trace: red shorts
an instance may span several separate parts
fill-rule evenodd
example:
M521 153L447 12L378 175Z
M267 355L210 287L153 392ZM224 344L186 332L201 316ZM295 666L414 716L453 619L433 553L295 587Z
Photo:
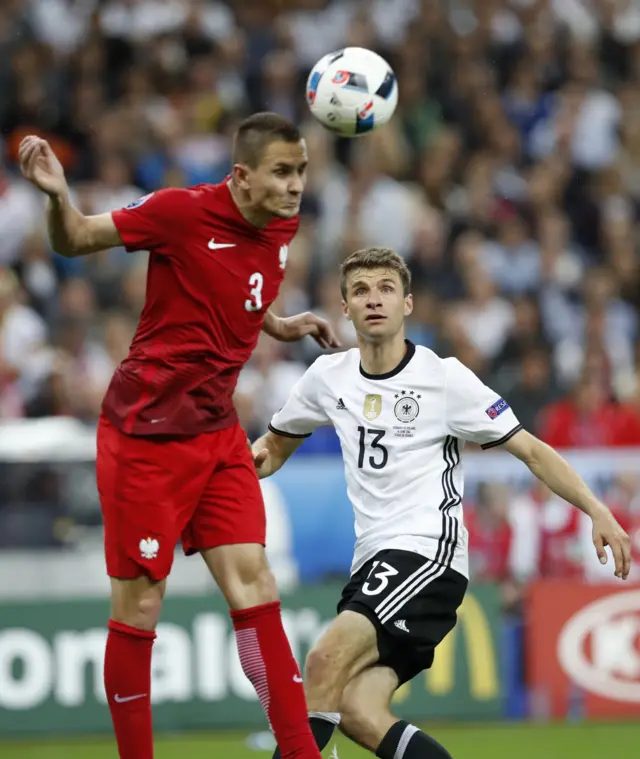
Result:
M125 434L101 416L97 438L97 481L104 524L107 573L114 578L131 579L145 574L156 580L165 579L169 574L177 541L181 539L186 554L217 546L241 543L265 544L266 518L262 493L243 429L237 424L229 428L188 438L170 438L136 437Z

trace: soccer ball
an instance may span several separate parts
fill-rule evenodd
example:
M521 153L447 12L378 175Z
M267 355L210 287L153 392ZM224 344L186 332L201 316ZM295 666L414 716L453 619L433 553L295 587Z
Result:
M368 133L389 121L395 110L398 98L397 80L394 71L382 57L370 50L357 47L349 47L324 56L313 68L307 82L307 102L312 113L325 127L346 137L355 137Z

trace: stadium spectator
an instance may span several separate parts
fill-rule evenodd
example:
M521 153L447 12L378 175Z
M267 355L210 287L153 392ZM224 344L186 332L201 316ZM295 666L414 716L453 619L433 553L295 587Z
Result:
M640 109L638 51L640 12L635 3L494 1L459 3L437 1L261 0L9 0L0 12L0 333L0 419L68 414L94 425L105 380L125 352L145 297L146 256L115 249L88 259L64 259L52 252L43 234L41 202L16 171L16 148L23 134L35 131L51 141L70 178L74 199L85 213L101 213L162 187L220 181L230 168L230 134L250 109L270 108L302 120L310 155L309 180L300 230L290 249L286 278L277 306L284 315L312 308L331 319L346 348L353 344L353 329L344 319L335 268L344 254L364 244L390 245L406 256L413 273L414 312L408 324L410 339L462 360L507 397L523 424L557 447L640 446L640 344L639 339L640 271L636 227L640 209ZM392 124L362 140L339 140L310 118L304 97L307 71L323 54L347 44L367 44L385 55L398 74L400 101ZM266 339L239 384L236 401L247 430L261 430L292 382L319 353L311 340L274 355ZM467 514L486 544L497 539L487 524L517 537L543 513L541 497L524 492L525 507L510 491L511 526L493 510ZM514 564L505 572L518 580L541 571L543 548L530 569ZM318 437L299 454L340 449L336 440ZM637 496L624 496L635 518ZM628 492L617 482L612 500Z

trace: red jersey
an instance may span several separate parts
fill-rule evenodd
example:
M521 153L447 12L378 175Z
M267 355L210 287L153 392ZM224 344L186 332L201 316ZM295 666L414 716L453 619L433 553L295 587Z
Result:
M476 507L466 511L464 520L469 534L469 552L470 572L478 581L500 581L508 578L510 574L510 558L512 538L512 531L510 525L504 521L494 524L485 524L479 516Z
M229 427L238 421L232 399L239 372L250 357L262 328L265 312L277 296L283 278L289 244L297 231L299 219L275 219L262 229L252 225L241 215L226 181L218 185L202 185L186 189L163 189L111 214L127 251L146 250L150 251L145 305L128 356L116 370L104 400L103 411L106 418L125 433L136 435L195 435Z
M636 414L628 406L606 403L590 414L581 414L571 400L562 400L547 407L542 413L540 427L538 433L539 437L554 448L620 447L640 445L640 422Z
M543 578L582 578L584 556L581 540L581 521L584 515L569 503L551 497L549 500L541 504L541 521L540 528L541 534L540 571Z

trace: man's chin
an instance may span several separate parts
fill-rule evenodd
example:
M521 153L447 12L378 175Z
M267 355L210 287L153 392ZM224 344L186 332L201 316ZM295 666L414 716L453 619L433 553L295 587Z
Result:
M357 331L365 341L375 343L383 342L394 336L395 332L389 328L389 325L383 322L374 322L370 323L366 323L359 329Z
M286 207L273 210L273 215L279 218L284 219L290 219L294 218L299 215L301 206L297 205L293 207Z

